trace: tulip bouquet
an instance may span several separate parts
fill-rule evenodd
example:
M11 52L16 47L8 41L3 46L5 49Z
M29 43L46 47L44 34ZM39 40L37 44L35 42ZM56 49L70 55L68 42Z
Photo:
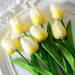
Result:
M3 38L1 42L1 46L10 54L13 54L16 50L25 62L23 62L19 60L14 59L10 59L11 62L15 64L28 71L34 75L59 75L57 68L56 68L54 60L56 61L61 68L64 74L67 75L75 75L75 52L73 40L71 25L71 23L70 19L67 25L67 28L65 28L65 25L62 18L65 14L65 12L63 8L58 4L56 3L52 3L50 6L50 11L53 18L55 20L53 24L51 26L49 21L48 23L47 26L47 31L45 30L43 26L43 22L45 21L45 17L43 13L40 11L38 7L37 7L30 9L30 16L31 20L34 25L30 28L30 33L32 34L26 34L27 26L27 24L17 16L10 19L10 25L12 29L13 29L15 33L20 34L24 33L24 37L20 37L18 38L20 43L21 43L21 46L25 52L25 53L30 54L31 58L31 63L29 63L27 59L22 55L18 49L19 48L19 44L16 40L6 37ZM37 58L39 59L46 68L46 69L40 67L39 63L38 62ZM57 49L60 51L58 53L56 50ZM57 48L56 47L57 45Z

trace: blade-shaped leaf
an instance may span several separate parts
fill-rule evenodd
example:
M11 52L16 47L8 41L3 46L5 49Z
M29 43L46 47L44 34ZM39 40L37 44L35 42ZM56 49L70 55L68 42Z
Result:
M67 67L66 62L64 57L62 55L63 65L64 63L65 72L68 73L67 71Z
M74 58L75 58L75 49L70 45L69 41L62 39L64 40L62 40L66 48L70 51Z
M68 22L66 30L67 30L67 39L73 48L74 48L73 37L72 32L71 21L69 19L69 22Z
M31 62L33 66L38 67L39 67L39 65L35 55L33 53L31 56ZM37 71L36 74L40 75Z
M55 75L59 75L59 74L56 67L52 57L48 54L47 53L49 63L51 68L51 72Z
M45 42L45 43L42 42L41 44L44 49L51 55L60 66L63 70L65 70L64 67L63 62L61 58L58 53L56 53L55 49L49 45Z
M10 59L11 62L15 64L24 69L33 74L35 74L34 71L34 70L38 72L43 75L54 75L52 73L45 69L38 67L33 67L19 60L14 59Z
M65 71L63 71L65 75L66 74L66 75L73 75L73 72L69 64L68 64L67 60L64 58L63 54L59 51L59 55L60 55L60 57L62 57L62 60L63 60L63 65L64 65ZM60 40L60 42L58 42L56 41L58 43L60 44L63 45L63 42ZM61 42L61 43L60 42Z
M33 53L31 56L31 62L33 66L39 67L39 65L35 55Z
M64 74L69 75L73 75L73 72L70 66L67 61L64 57L62 53L59 51L60 54L58 54L62 57L63 63L65 70L64 72L63 70Z
M48 22L47 27L48 36L47 41L52 47L54 47L54 43L52 34L50 22Z
M74 63L74 59L70 52L63 46L57 43L56 44L61 52L64 56L74 71L75 71Z

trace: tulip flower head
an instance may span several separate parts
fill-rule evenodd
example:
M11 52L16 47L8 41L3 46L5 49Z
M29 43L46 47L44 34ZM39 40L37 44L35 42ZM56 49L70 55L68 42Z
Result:
M1 45L9 54L13 54L16 50L17 49L19 48L19 43L15 40L5 37L4 37L2 41L1 40Z
M37 7L30 9L30 16L33 24L41 24L45 21L45 17L43 13L40 11L38 7Z
M10 19L10 24L12 28L15 32L19 34L25 31L26 31L27 27L27 24L17 16L14 17Z
M38 42L37 44L33 39L32 39L29 37L23 37L25 38L21 38L20 40L22 47L26 53L31 54L35 53L39 48Z
M33 25L30 30L30 31L36 42L40 42L45 40L47 38L48 34L46 30L39 25Z
M58 4L56 3L54 3L50 5L50 9L53 19L59 19L64 16L65 12L63 8Z
M64 27L61 23L60 21L56 20L55 21L51 27L52 29L52 33L55 39L61 39L65 37L67 33L65 28Z

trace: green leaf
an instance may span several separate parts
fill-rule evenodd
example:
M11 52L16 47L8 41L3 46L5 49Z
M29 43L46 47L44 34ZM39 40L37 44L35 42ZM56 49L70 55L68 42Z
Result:
M33 66L39 67L39 65L35 55L33 53L31 56L31 62Z
M48 22L47 27L48 36L47 41L50 46L54 47L54 42L51 29L50 22ZM56 68L53 58L47 53L49 63L51 68L51 72L55 75L59 75L59 74Z
M75 70L74 64L75 65L74 59L70 52L63 46L57 43L56 44L61 52L64 56L70 65L73 70L74 72Z
M38 67L33 67L21 61L14 59L10 59L11 62L26 70L31 73L36 75L34 71L34 70L38 72L43 75L54 75L52 73L45 69Z
M64 74L65 73L67 75L73 75L72 69L71 68L67 61L64 57L60 51L58 52L61 54L59 54L62 58L65 70Z
M67 71L67 75L73 75L73 71L70 66L68 62L67 63L67 59L66 61Z
M42 42L41 44L44 49L51 55L60 66L63 70L65 70L62 59L61 58L58 53L56 53L55 49L49 45L45 42L45 43Z
M65 27L65 25L62 18L60 18L60 20L63 26Z
M48 70L50 70L49 63L47 58L47 54L45 50L42 48L40 44L39 45L39 50L35 53L34 54L42 63Z
M59 55L62 57L63 63L65 70L64 72L63 70L64 74L69 75L73 75L73 73L70 66L60 51L59 50ZM62 45L63 45L63 43L60 39L59 42L57 39L56 42Z
M38 67L39 67L39 65L35 55L33 53L31 56L31 62L33 66ZM39 75L40 75L37 71L36 73Z
M62 40L66 48L70 51L74 58L75 58L75 49L70 45L69 41L62 39L64 40Z
M29 65L19 60L14 59L10 59L11 62L13 63L26 70L34 75L36 75L36 72L32 69L31 69Z
M67 49L70 49L69 51L72 53L72 51L71 50L75 50L74 48L74 43L73 43L72 28L71 28L71 21L69 19L66 30L67 30L67 41L69 41L69 43L68 44L66 44L66 47ZM69 66L67 66L69 71L67 71L71 73L71 75L73 75L71 70L69 69ZM72 46L73 49L69 48L70 47ZM69 46L68 44L71 44L71 46ZM75 57L74 54L72 54ZM67 46L68 45L68 46Z
M69 41L70 45L74 48L73 38L71 25L71 21L69 19L69 22L68 22L66 30L67 30L67 41Z
M65 72L68 73L67 71L67 67L66 62L64 57L62 55L63 65L64 63Z
M48 36L47 41L52 47L54 47L54 43L52 33L51 29L50 22L48 22L47 27Z
M55 75L59 75L59 74L56 67L52 57L48 54L47 53L49 63L51 68L51 72Z

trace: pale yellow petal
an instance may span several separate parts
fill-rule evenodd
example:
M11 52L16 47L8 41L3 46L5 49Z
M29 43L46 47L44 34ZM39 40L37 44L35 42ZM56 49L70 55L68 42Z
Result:
M56 20L55 21L51 27L53 36L55 39L60 39L64 38L67 34L66 30L63 25L62 25L60 21Z
M45 17L43 13L39 10L40 9L36 7L31 9L30 10L30 16L33 24L41 24L45 21Z

